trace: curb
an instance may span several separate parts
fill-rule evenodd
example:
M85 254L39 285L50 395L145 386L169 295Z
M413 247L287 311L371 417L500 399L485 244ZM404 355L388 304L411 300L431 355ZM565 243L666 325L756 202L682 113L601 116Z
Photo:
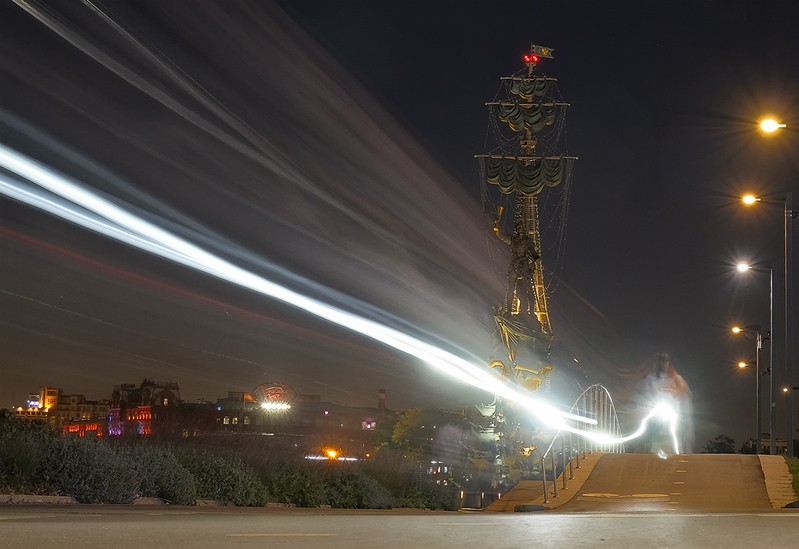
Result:
M60 505L66 505L79 504L79 502L70 496L33 495L27 494L0 494L0 504L37 504Z

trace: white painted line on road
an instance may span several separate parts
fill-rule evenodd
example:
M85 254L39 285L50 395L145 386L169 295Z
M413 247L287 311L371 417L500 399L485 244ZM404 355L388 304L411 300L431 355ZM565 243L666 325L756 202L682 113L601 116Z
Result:
M679 462L677 463L688 463L689 461L690 460L681 459L677 461Z
M461 522L451 522L447 523L433 523L434 525L443 526L496 526L496 522L483 523Z
M226 534L227 537L329 537L336 536L339 534L329 533L240 533L238 534Z
M668 495L674 496L678 496L682 494L678 492L673 492Z
M673 484L682 485L686 483L682 481L674 481Z
M677 470L674 472L679 473L685 473L688 471L684 470Z

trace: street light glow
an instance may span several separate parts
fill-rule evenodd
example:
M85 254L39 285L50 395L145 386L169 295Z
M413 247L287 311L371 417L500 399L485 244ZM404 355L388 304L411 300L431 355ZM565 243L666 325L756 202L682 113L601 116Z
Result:
M738 367L741 369L744 369L749 365L745 362L742 361L738 363Z
M767 133L775 133L778 129L785 128L787 124L777 122L775 119L768 118L761 121L759 125L761 130Z
M736 265L736 269L740 272L745 272L749 270L751 268L749 264L745 263L739 263Z
M742 201L745 205L750 206L760 201L760 198L755 196L751 194L747 194L742 197Z
M732 332L736 334L743 332L743 328L742 328L738 326L733 326L731 329Z

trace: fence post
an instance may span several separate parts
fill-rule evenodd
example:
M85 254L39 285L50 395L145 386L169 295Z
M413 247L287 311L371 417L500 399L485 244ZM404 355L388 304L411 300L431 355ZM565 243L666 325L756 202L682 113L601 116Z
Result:
M548 496L547 479L546 474L545 457L541 457L541 464L543 483L543 487L544 503L548 503Z
M553 497L556 498L558 497L557 488L557 470L554 452L551 456L551 460L553 468Z
M564 491L567 487L566 464L566 455L565 436L562 436L562 460L561 458L562 464L563 489Z

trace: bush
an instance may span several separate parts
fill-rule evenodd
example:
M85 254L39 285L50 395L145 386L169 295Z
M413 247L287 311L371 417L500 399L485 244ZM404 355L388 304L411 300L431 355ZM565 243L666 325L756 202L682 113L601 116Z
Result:
M59 492L73 497L81 503L131 503L138 495L141 482L136 470L122 454L109 445L96 440L80 438L62 438L46 459L49 481L58 488Z
M294 463L279 466L269 477L270 492L275 496L278 502L295 505L299 507L318 507L327 503L327 494L322 476L305 466Z
M413 488L409 490L403 502L403 507L436 510L440 509L447 510L458 510L458 503L452 491L446 488L432 484L428 484L418 488Z
M785 459L788 467L793 479L792 482L792 487L795 495L799 496L799 458L795 457L788 457L786 454Z
M325 480L326 490L326 497L328 504L335 508L368 509L388 509L394 507L394 498L388 490L373 479L360 473L335 471L328 474Z
M195 481L190 471L181 465L173 453L164 448L145 446L133 446L124 450L129 463L134 468L136 475L140 480L139 494L144 497L158 497L169 503L186 505L195 504L197 497Z
M26 493L50 493L52 490L49 485L45 461L47 456L52 452L58 441L54 433L44 425L27 423L5 416L0 421L0 491Z
M202 499L213 499L225 503L231 503L242 506L264 506L268 500L268 493L266 487L257 477L252 469L234 458L222 458L205 453L191 452L183 452L178 455L178 461L191 473L194 478L197 496Z

